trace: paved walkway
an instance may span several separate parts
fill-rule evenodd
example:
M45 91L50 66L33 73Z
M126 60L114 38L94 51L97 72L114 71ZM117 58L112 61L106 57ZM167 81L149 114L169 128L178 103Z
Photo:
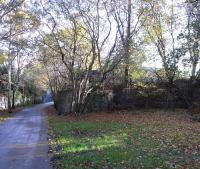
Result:
M0 169L51 169L50 162L48 155L47 129L46 120L44 114L43 109L50 104L40 104L42 105L37 105L33 107L27 108L18 113L15 117L11 119L0 124Z

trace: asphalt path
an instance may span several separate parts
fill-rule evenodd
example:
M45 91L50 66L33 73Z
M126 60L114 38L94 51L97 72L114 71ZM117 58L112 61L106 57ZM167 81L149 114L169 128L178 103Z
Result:
M14 117L4 122L0 123L0 169L52 169L50 163L50 159L48 156L48 151L47 130L48 132L46 117L45 119L45 114L43 109L52 103L42 104L27 108L24 109L20 112Z

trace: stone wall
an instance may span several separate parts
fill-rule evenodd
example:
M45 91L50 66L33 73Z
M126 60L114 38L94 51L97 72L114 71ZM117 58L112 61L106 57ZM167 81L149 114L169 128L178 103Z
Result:
M65 113L69 113L70 109L70 106L72 105L70 105L72 97L72 95L71 90L63 90L65 91L60 91L57 93L56 100L56 105L57 111L61 114Z
M163 88L156 88L152 90L136 89L130 89L126 88L124 89L120 87L112 90L107 90L96 92L87 106L86 109L87 112L96 112L112 110L117 109L126 110L141 109L158 108L165 109L170 108L170 103L168 99L168 92ZM70 109L70 107L71 99L72 95L70 90L66 90L58 93L57 98L57 109L59 113L68 113ZM184 101L181 96L176 95L174 99L174 103L176 108L185 108L185 104ZM200 99L200 90L199 88L195 90L194 97L197 103Z
M109 110L112 104L113 100L113 95L112 91L108 90L106 91L98 92L97 91L91 99L90 103L88 104L87 109L86 111L89 112L96 112L105 111Z
M160 91L151 93L148 97L143 93L140 91L133 89L125 89L121 90L115 91L109 90L98 92L94 94L86 108L87 113L88 112L95 112L106 111L116 109L121 109L132 110L136 108L145 108L149 107L154 108L163 108L163 105L165 105L165 93ZM66 91L62 91L58 92L56 102L56 106L59 113L61 114L70 112L70 105L72 97L72 94L70 90L64 90Z
M112 91L106 91L102 92L96 92L87 106L86 109L87 112L93 112L104 111L108 110L111 105L113 96L112 95ZM72 95L71 90L66 90L58 92L56 99L56 106L57 110L60 114L69 113L70 111L70 105L72 97Z

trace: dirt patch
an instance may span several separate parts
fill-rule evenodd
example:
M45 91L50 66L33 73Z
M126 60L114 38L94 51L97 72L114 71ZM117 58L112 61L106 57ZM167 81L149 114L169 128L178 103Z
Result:
M46 107L44 110L45 112L49 114L53 114L57 113L55 108L52 106L48 106L50 107Z
M0 110L0 122L7 120L12 117L15 116L16 113L21 111L23 108L22 107L18 107L14 109L12 109L12 113L9 112L9 110Z
M12 111L13 112L9 113L9 110L5 109L0 110L1 115L2 114L5 113L12 114L16 113L22 110L24 108L20 107L16 107L18 108L12 109Z

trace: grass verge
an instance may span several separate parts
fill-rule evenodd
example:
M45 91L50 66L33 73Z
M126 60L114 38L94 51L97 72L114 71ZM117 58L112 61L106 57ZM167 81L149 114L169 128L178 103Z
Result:
M79 118L76 118L70 115L66 116L57 116L53 108L49 108L47 111L49 122L49 130L50 138L49 143L52 155L52 161L54 168L67 169L94 169L126 169L143 168L148 169L163 168L161 169L176 168L200 168L200 124L196 122L191 121L187 115L179 113L173 114L162 112L133 112L97 113L87 114Z

